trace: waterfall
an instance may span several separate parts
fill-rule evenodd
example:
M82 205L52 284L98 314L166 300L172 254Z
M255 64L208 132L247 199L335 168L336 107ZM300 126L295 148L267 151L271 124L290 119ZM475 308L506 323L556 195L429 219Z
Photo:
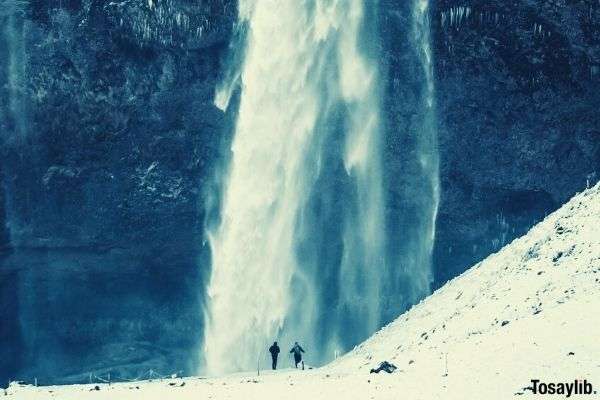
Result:
M245 28L244 58L216 93L215 103L225 109L237 84L241 92L228 172L221 183L223 192L218 226L210 228L207 233L212 253L212 272L207 291L206 323L202 357L207 372L215 374L231 371L254 369L265 356L268 345L277 339L285 346L297 339L306 346L310 363L320 364L371 334L382 324L382 301L396 293L383 293L387 281L398 278L397 267L386 260L386 250L395 239L386 236L386 197L383 178L382 137L385 131L381 113L382 81L379 60L377 7L366 0L259 0L240 0L238 25ZM421 142L423 168L436 173L437 160L430 154L435 132L431 117ZM424 106L433 114L433 90L429 44L417 44L429 82ZM409 281L415 276L421 297L429 291L430 260L421 259L420 271L410 272ZM430 39L424 34L427 7L418 7L414 13L416 42ZM431 253L435 215L429 208L423 211L428 217L426 243L419 243L420 251ZM433 179L426 185L437 185Z
M24 144L30 133L29 124L29 118L30 112L27 99L26 70L29 61L25 48L25 40L26 24L24 16L27 3L23 0L0 0L0 127L0 146L10 147ZM22 223L14 211L16 207L11 188L13 179L8 179L7 167L11 162L7 160L0 160L0 187L0 192L4 192L4 204L0 206L0 209L4 209L6 223L0 229L0 239L4 236L8 237L12 245L19 244L23 230Z
M23 139L27 133L27 112L23 98L25 87L23 81L25 73L25 67L27 63L24 47L23 36L23 15L26 4L24 1L16 0L0 0L0 21L2 24L0 39L3 43L0 43L0 51L6 57L4 62L0 62L0 66L4 67L6 71L6 86L7 96L6 100L7 104L6 108L10 114L6 116L6 119L11 121L11 130L13 133L10 138L6 137L1 138L5 140Z
M430 263L435 239L435 227L440 198L439 165L439 155L437 139L437 127L435 107L435 81L433 73L433 65L430 32L429 0L414 0L413 11L414 35L414 41L423 70L425 85L423 99L423 120L418 137L417 151L419 155L419 160L423 173L423 180L425 185L423 197L429 201L428 208L426 203L422 211L426 217L422 227L424 234L421 251L424 263Z
M27 114L23 98L25 87L23 81L25 74L26 59L23 40L23 19L22 17L26 3L22 1L14 0L4 0L0 2L0 19L3 23L3 35L6 58L5 63L8 98L8 109L12 123L12 130L15 136L10 139L20 139L26 136L27 130L26 116Z

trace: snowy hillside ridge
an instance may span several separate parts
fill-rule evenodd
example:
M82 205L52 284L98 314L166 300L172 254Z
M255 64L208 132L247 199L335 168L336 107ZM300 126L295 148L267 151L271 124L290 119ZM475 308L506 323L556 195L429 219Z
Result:
M600 214L600 182L593 187L576 195L562 207L535 226L524 236L514 241L452 280L339 360L330 366L336 369L344 369L353 364L359 363L359 368L370 369L374 361L382 359L403 363L408 358L414 358L419 351L438 349L441 353L443 348L458 343L470 341L477 343L481 335L500 333L507 325L523 319L540 318L550 310L558 310L575 296L592 295L600 296ZM588 312L590 318L597 318L597 309L581 311Z
M585 379L592 384L595 391L600 392L600 344L600 326L598 314L600 307L600 184L576 196L529 232L450 282L349 353L325 367L308 371L293 370L250 372L214 378L190 378L121 383L42 387L12 385L6 393L8 399L175 399L314 399L483 399L540 398L532 393L532 378L548 383L572 382ZM394 373L369 374L369 370L385 360L399 367ZM306 362L311 363L311 348L306 348ZM570 396L576 398L597 398L597 396ZM540 396L544 398L564 398L564 396ZM260 362L265 369L268 363L266 359Z

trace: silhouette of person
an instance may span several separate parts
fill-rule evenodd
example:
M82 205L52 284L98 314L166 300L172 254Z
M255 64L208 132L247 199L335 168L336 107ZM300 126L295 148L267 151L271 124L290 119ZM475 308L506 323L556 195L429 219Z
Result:
M271 353L272 361L272 369L276 371L277 365L278 354L280 353L280 349L276 341L269 348L269 352Z
M304 353L305 352L303 348L297 343L299 342L295 342L295 343L291 350L290 349L290 353L293 353L294 357L295 364L295 368L298 368L298 364L302 361L302 353Z

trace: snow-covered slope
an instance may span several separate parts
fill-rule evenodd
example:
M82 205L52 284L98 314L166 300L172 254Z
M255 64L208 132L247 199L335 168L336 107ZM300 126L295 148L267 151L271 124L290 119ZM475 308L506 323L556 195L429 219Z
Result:
M255 372L210 379L192 378L108 385L99 385L97 390L91 385L40 388L12 386L7 392L8 398L29 399L61 398L68 399L167 399L209 398L220 399L267 399L271 398L346 399L450 399L502 399L533 396L530 389L532 378L545 382L569 382L585 379L600 393L600 184L575 197L524 236L456 278L345 356L325 367L309 371L285 371L258 376ZM394 374L369 374L369 370L385 359L399 367Z
M509 395L520 392L535 378L554 382L579 378L595 379L600 392L600 186L596 186L575 197L524 236L456 278L330 367L334 371L359 369L367 372L375 362L386 359L398 365L409 380L414 379L417 385L422 385L428 380L441 382L438 388L459 389L482 381L491 393Z

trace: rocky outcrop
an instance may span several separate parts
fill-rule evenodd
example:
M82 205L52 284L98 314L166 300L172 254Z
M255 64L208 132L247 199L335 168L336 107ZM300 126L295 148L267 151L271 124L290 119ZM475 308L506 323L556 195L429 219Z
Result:
M432 10L432 20L441 160L442 195L435 252L436 284L442 283L519 235L575 193L596 182L600 176L600 117L595 108L600 98L600 5L592 1L573 2L453 0L438 0Z

